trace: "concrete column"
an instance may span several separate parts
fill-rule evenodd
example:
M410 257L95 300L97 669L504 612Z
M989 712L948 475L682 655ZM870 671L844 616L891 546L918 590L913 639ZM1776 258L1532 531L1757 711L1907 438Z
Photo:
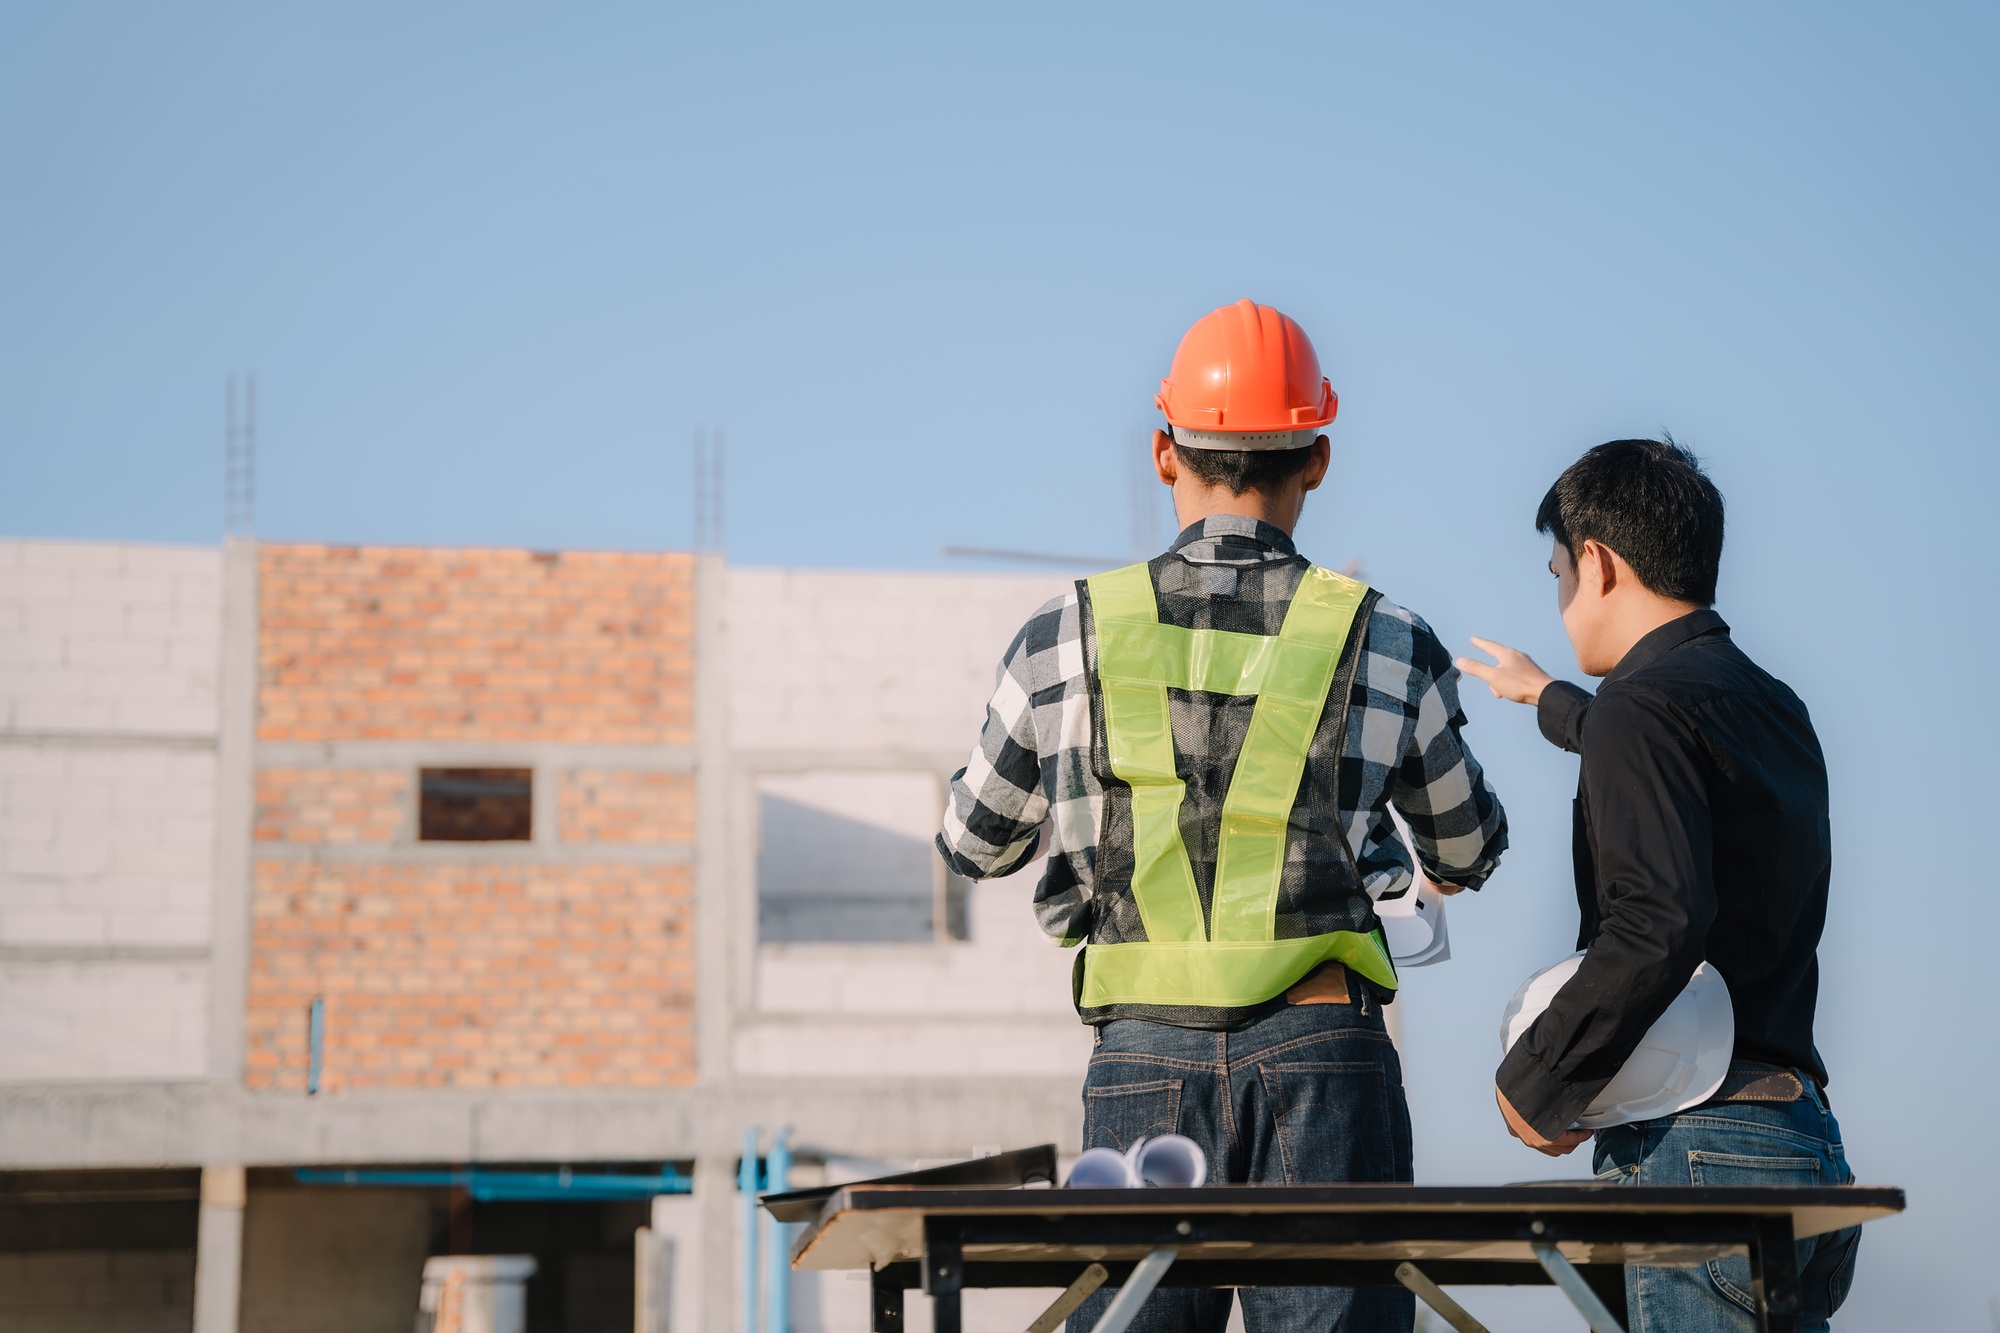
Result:
M640 1333L695 1333L711 1325L705 1324L702 1315L705 1279L702 1210L703 1200L697 1195L655 1196L651 1208L649 1271L652 1287L647 1321Z
M240 1167L204 1167L201 1177L193 1333L236 1333L238 1326L244 1215L246 1198L245 1171Z
M700 1283L701 1320L695 1327L716 1333L740 1327L738 1304L741 1265L737 1239L740 1232L739 1202L736 1184L736 1163L734 1157L709 1155L696 1159L694 1201L699 1217L698 1233L703 1245L697 1277L690 1277Z
M258 549L254 540L230 539L224 549L222 575L222 639L220 657L215 877L212 889L209 967L207 1073L212 1082L234 1088L242 1084L244 1071L254 809L254 755L257 718L258 646Z
M695 1019L698 1080L705 1090L718 1090L733 1077L732 1045L736 1005L733 971L730 830L730 795L725 601L727 576L722 556L698 555L694 595L694 722L696 805L695 888Z

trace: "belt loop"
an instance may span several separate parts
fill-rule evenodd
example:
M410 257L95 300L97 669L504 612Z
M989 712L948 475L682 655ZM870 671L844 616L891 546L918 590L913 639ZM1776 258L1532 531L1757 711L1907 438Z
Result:
M1370 1011L1371 988L1369 983L1350 970L1350 978L1356 986L1359 992L1359 1013L1364 1017L1369 1015Z

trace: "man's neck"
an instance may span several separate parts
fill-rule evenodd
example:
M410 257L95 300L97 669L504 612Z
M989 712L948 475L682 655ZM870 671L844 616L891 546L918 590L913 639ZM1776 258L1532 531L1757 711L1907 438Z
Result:
M1302 505L1302 495L1284 494L1273 496L1259 490L1249 490L1239 495L1231 493L1227 487L1176 487L1172 496L1177 519L1182 530L1211 517L1222 515L1244 517L1268 524L1291 536L1296 525Z
M1639 643L1655 630L1702 609L1694 604L1649 595L1642 599L1637 599L1622 612L1616 624L1614 642L1618 645L1612 672L1616 669Z

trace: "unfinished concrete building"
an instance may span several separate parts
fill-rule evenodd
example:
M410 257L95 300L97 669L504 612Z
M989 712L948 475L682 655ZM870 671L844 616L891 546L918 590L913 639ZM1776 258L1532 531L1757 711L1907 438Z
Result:
M949 773L963 761L1007 637L1062 579L733 569L714 556L231 543L222 550L20 540L0 544L0 1328L404 1333L428 1255L533 1255L528 1326L540 1330L743 1328L748 1297L739 1176L746 1129L790 1127L797 1180L1052 1140L1073 1151L1088 1038L1068 1006L1068 957L1040 941L1027 904L1036 871L974 889L947 877L929 847ZM788 1288L793 1329L864 1329L866 1283L794 1276ZM1025 1323L1034 1294L993 1306L995 1325Z

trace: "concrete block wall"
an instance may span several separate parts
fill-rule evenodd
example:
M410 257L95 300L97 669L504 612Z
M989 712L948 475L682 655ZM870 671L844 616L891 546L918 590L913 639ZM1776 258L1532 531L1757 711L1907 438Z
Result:
M941 779L961 765L975 742L1002 655L1029 614L1070 585L1062 576L877 574L733 569L728 579L729 723L733 758L749 783L760 775L841 770L873 763L924 771ZM754 950L750 1011L736 1027L733 1053L737 1073L767 1076L834 1076L860 1069L900 1078L1076 1076L1088 1058L1089 1036L1068 1002L1071 955L1046 943L1031 915L1039 862L1006 879L971 889L969 939L961 943L910 945L767 944ZM746 868L738 892L755 893Z
M214 869L221 563L219 551L111 543L0 541L0 1082L195 1078L205 1060L206 953Z
M195 1256L187 1251L52 1251L0 1254L0 1333L187 1333L192 1323Z
M732 747L744 752L948 752L969 753L1002 655L1021 624L1048 598L1059 594L1073 582L1060 576L959 575L732 569L727 580L727 625L730 645L729 720Z
M205 1012L207 962L198 956L185 959L77 957L0 959L0 1084L56 1083L83 1080L189 1080L201 1077L206 1049Z
M0 746L0 944L83 946L146 945L200 946L206 941L214 848L215 757L210 750L39 736Z
M688 556L268 545L260 550L258 740L245 1080L253 1090L303 1091L309 1067L308 1012L323 999L322 1092L426 1088L673 1086L694 1080L692 561ZM418 842L418 770L431 767L520 767L534 770L534 830L526 843Z
M93 542L0 541L0 727L12 733L44 732L171 736L212 736L216 729L221 559L217 550Z
M394 1189L349 1190L251 1187L245 1217L239 1333L408 1333L413 1326L424 1258L430 1251L434 1202L418 1192Z

